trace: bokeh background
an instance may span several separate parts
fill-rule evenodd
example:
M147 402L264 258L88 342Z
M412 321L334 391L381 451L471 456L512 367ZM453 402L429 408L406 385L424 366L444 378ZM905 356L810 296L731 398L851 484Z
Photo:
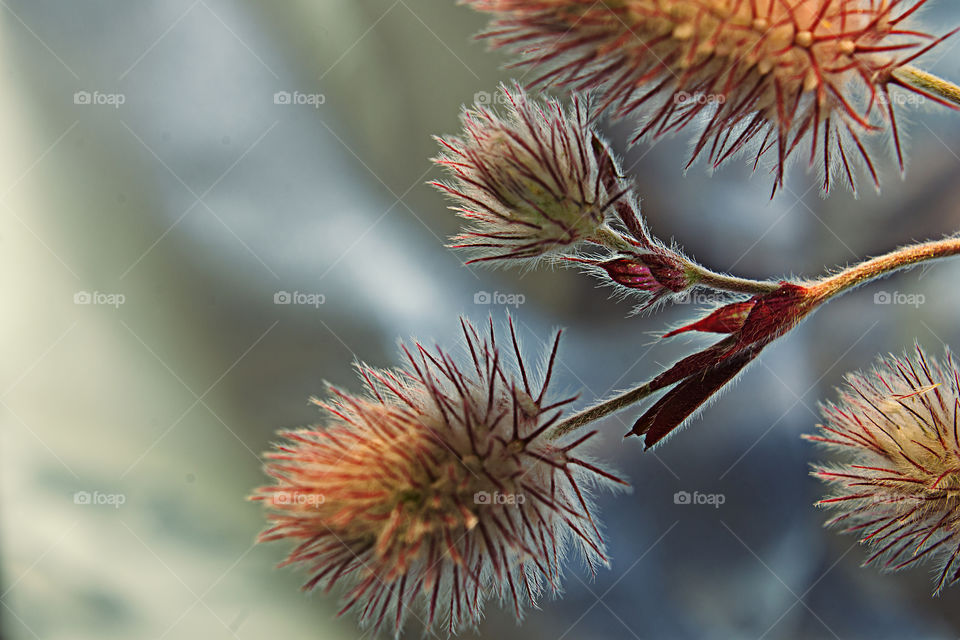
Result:
M353 618L335 619L336 597L300 593L303 574L273 568L287 550L282 544L253 546L263 515L243 498L263 480L260 457L279 428L312 424L320 418L306 400L330 382L354 388L353 359L383 366L397 363L397 337L453 343L459 313L477 321L514 313L527 351L537 353L553 327L566 327L557 383L588 401L643 380L707 340L696 338L659 343L652 334L694 313L688 304L652 316L630 317L631 307L573 271L510 272L468 269L442 245L458 224L430 186L433 134L456 132L459 107L521 72L503 70L506 58L471 39L486 21L466 8L442 0L123 1L0 0L0 235L3 355L0 366L0 631L4 639L259 638L358 638ZM806 474L820 453L798 437L816 424L818 399L830 398L845 372L869 366L879 353L903 351L916 340L934 353L960 341L960 261L890 278L834 302L773 348L698 420L654 453L642 453L639 440L623 440L632 412L604 420L599 455L609 458L633 483L633 493L600 499L613 565L592 581L581 565L570 566L563 600L547 600L520 625L493 604L479 634L485 638L955 638L960 636L960 590L932 599L926 569L892 576L858 568L865 555L852 538L821 529L825 514L812 507L822 488ZM676 241L709 266L747 276L810 275L904 243L960 230L960 116L921 106L901 111L910 151L908 179L900 182L888 153L880 160L887 177L882 198L866 188L858 201L842 190L821 200L815 178L796 168L783 192L770 202L768 179L735 162L711 178L700 165L681 175L687 137L627 149L628 124L603 125L644 196L643 208L656 234ZM960 40L955 38L926 60L932 71L960 80ZM938 33L960 22L960 7L939 0L921 18ZM721 507L674 504L678 490L724 495ZM474 303L478 292L522 294L518 309ZM278 304L284 291L308 304Z

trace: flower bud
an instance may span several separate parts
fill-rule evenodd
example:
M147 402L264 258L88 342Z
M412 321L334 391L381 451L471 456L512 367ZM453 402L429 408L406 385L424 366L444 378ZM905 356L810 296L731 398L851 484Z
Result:
M645 310L673 295L687 292L695 283L689 272L690 263L677 252L651 241L644 253L636 253L622 254L617 257L603 260L579 258L571 258L569 260L590 266L596 275L606 276L612 284L641 295L644 301L639 310Z

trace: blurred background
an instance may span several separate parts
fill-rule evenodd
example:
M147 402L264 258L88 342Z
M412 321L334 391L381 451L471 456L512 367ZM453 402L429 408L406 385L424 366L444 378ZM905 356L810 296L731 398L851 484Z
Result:
M272 568L288 550L283 544L252 545L264 517L244 496L264 481L260 457L280 428L310 425L320 418L306 400L330 383L357 389L351 361L395 365L398 336L454 344L458 313L477 321L515 314L527 352L537 354L553 327L566 327L556 382L587 402L650 377L709 338L657 342L652 335L696 311L688 304L641 318L576 272L471 270L442 245L458 224L429 185L435 134L457 132L459 109L518 73L502 69L507 59L471 38L486 22L467 8L438 0L120 1L4 0L0 2L0 234L3 356L0 373L0 634L4 639L257 638L358 638L353 618L336 619L336 596L300 593L303 574ZM904 351L917 341L934 353L960 342L959 260L904 274L847 295L775 345L700 419L653 453L643 453L639 439L622 439L636 411L606 419L598 455L610 459L633 484L633 493L600 499L613 566L592 580L580 564L570 566L563 600L547 600L519 626L493 603L478 635L485 638L957 638L960 634L958 589L932 600L927 569L892 576L858 568L866 553L852 539L821 528L826 515L812 506L822 490L806 473L822 454L799 438L817 422L817 400L831 398L845 372L870 366L879 353ZM628 124L604 125L644 197L643 209L658 236L674 239L704 264L745 276L812 275L895 246L960 230L960 117L938 108L901 109L910 152L908 179L900 182L890 153L880 154L887 181L882 199L866 187L857 201L843 189L821 200L817 178L796 167L785 190L770 202L768 179L735 162L710 179L701 164L682 176L687 136L627 150ZM956 37L927 59L929 70L960 80ZM920 19L938 33L960 22L960 8L939 0ZM675 503L679 491L723 495L719 508ZM485 304L481 292L523 295L517 308Z

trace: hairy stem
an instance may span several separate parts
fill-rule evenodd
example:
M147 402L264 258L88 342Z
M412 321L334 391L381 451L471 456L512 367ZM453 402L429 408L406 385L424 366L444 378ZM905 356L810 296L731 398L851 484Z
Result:
M896 81L919 90L939 97L948 102L960 108L960 87L948 81L910 65L905 65L894 70L892 74Z
M960 237L951 237L946 239L915 244L900 248L886 254L869 259L807 285L817 298L817 305L861 285L900 270L909 268L919 264L960 254Z
M900 248L883 255L867 260L815 281L803 284L809 290L811 311L833 298L857 287L895 272L928 262L953 256L960 255L960 236L916 244ZM633 389L620 393L589 408L570 415L553 427L551 437L558 437L582 427L592 422L628 407L654 393L648 382ZM724 279L720 288L725 291L735 291L741 293L766 293L776 289L778 283L743 280L727 276L718 276ZM714 281L704 280L699 283L711 287Z
M617 252L635 252L637 248L619 233L606 224L602 224L594 233L592 240L598 244L603 246L612 251Z
M763 281L741 278L715 272L692 262L688 268L688 272L692 275L698 285L707 287L714 290L735 293L754 295L769 293L775 290L780 286L779 282L769 280Z
M638 387L620 394L586 409L571 415L553 427L550 437L555 438L559 437L606 416L632 405L653 393L648 382Z

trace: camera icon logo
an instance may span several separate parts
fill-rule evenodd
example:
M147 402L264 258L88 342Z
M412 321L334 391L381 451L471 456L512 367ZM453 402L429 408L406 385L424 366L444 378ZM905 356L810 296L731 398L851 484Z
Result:
M285 291L279 291L274 294L274 304L287 305L292 304L292 296L289 292Z
M687 505L692 503L692 497L690 493L686 491L679 491L674 494L674 503L680 505Z
M83 505L87 505L91 504L91 494L87 491L78 491L73 494L73 500L74 504Z
M79 291L74 294L73 299L74 304L85 305L91 304L92 300L92 296L89 292L85 291Z
M90 92L86 91L78 91L73 94L73 100L74 104L81 105L88 105L92 103L92 97Z
M489 292L485 291L477 291L474 296L474 304L481 305L488 305L492 303L492 296Z
M492 103L492 96L489 92L481 91L474 94L474 102L479 105L488 105Z
M274 104L281 105L287 105L291 104L292 98L291 93L287 91L279 91L274 94L273 98Z
M885 291L881 291L874 294L874 304L885 305L891 304L892 301L892 297L890 293Z
M474 494L474 503L480 505L487 505L492 503L492 499L490 493L485 491L481 491Z

